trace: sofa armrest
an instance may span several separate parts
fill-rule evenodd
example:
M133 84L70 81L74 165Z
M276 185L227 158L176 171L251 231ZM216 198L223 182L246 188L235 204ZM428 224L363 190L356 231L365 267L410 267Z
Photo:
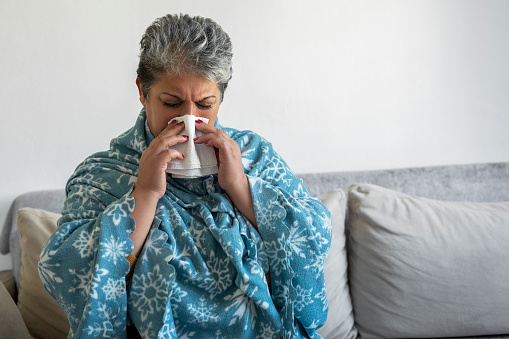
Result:
M0 338L25 338L30 339L31 337L20 313L10 294L2 282L0 282Z
M65 191L62 189L44 190L25 193L19 196L12 202L5 220L4 225L0 233L0 254L6 254L11 253L12 267L17 290L19 288L21 265L21 250L19 233L16 222L18 212L20 208L29 207L59 213L63 206L65 199Z

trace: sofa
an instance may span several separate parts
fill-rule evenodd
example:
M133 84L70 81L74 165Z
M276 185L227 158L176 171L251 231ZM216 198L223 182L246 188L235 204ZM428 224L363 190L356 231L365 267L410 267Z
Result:
M331 212L333 228L331 248L325 264L326 291L329 307L327 322L318 332L325 338L446 338L450 337L509 338L509 162L349 172L299 174L311 195L321 199ZM25 193L13 201L0 236L0 252L12 254L12 271L1 272L0 299L0 338L66 338L68 324L64 313L42 287L37 271L38 253L55 227L65 197L62 189Z

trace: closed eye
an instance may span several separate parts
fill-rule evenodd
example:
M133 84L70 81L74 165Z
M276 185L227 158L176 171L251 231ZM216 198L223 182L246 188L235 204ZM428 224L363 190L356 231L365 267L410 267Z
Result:
M208 96L196 102L196 105L201 109L210 109L216 102L216 97L214 96Z
M211 105L206 105L198 103L196 104L199 108L204 109L209 109L213 106Z
M175 108L179 107L181 104L181 102L177 103L171 103L163 102L164 105L168 107Z

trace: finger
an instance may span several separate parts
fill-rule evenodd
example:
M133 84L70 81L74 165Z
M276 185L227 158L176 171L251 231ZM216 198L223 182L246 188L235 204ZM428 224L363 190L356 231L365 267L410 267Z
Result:
M212 134L205 134L201 136L194 139L195 144L203 144L208 147L212 147L216 148L216 150L223 148L223 147L226 142L226 141L219 136L215 135L211 133Z
M186 142L188 140L188 136L179 134L184 130L185 126L183 122L177 124L172 122L154 139L155 142L153 147L157 147L159 152L166 148L176 145L178 143Z
M184 135L177 135L173 136L159 136L153 140L149 147L153 149L156 154L159 154L165 151L175 145L181 143L187 142L189 138L188 136Z
M157 136L160 137L166 138L166 137L178 135L180 133L184 130L185 126L183 122L178 123L174 122L176 123L171 123L166 126L164 130Z
M204 135L199 138L204 138L200 141L208 147L212 147L216 150L216 155L218 158L218 162L221 160L225 161L229 161L234 159L241 158L239 145L225 133L225 136L216 137L212 137L212 134Z
M211 125L207 124L200 120L197 120L195 124L196 131L197 130L198 130L206 134L209 133L211 133L215 131L220 131L220 130Z
M184 155L180 152L178 150L172 149L166 149L166 151L162 152L159 156L160 161L163 163L164 163L164 167L166 168L167 163L171 161L173 159L178 159L182 160L184 159Z
M193 139L194 142L198 144L207 143L207 147L209 142L217 139L220 143L226 142L234 142L227 133L219 129L215 128L212 127L212 128L211 132L204 134L199 137Z

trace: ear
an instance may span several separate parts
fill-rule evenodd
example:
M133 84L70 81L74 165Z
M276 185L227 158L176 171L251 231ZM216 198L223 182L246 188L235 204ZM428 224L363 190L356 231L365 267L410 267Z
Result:
M143 94L143 90L142 85L138 77L136 79L136 84L138 88L140 101L144 107L146 104L146 99Z

